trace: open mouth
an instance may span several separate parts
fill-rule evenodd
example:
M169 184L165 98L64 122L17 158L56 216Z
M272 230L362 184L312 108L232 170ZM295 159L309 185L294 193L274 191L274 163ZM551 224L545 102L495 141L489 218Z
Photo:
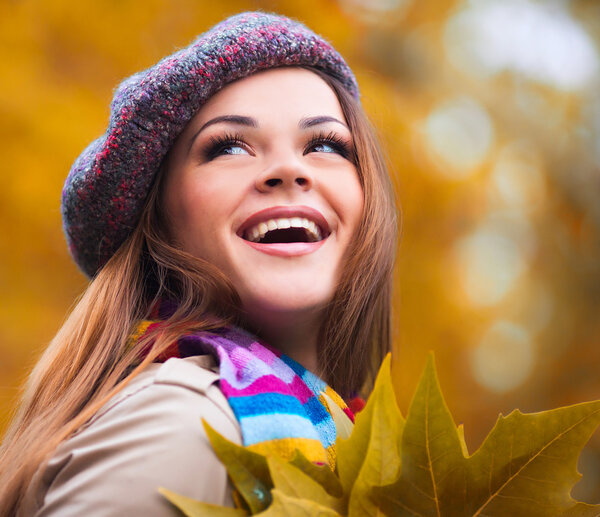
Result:
M322 241L327 236L324 230L312 220L302 217L291 217L289 218L281 217L266 220L247 228L243 233L242 237L251 242L264 244L287 243L301 242L306 243Z

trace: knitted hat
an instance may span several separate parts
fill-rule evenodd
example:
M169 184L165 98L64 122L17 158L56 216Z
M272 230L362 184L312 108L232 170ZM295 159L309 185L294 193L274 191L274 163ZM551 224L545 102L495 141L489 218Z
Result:
M283 66L313 66L340 80L354 97L358 98L358 88L353 73L340 55L328 42L301 24L282 16L249 11L227 19L200 36L189 46L162 60L154 66L123 81L116 91L112 102L109 124L105 134L90 144L75 161L66 180L62 195L63 226L71 255L82 271L91 277L105 264L136 227L154 177L162 161L176 138L199 109L211 96L228 83L261 70Z

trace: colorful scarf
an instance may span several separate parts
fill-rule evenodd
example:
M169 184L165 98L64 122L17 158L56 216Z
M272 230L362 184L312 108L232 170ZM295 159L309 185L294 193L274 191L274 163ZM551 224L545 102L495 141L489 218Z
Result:
M220 388L231 407L240 425L243 445L258 453L274 452L287 459L291 459L296 449L300 450L310 461L321 464L327 463L333 469L336 463L335 444L337 433L329 404L334 403L354 422L354 415L339 395L323 381L298 363L239 328L231 326L216 331L192 333L184 336L168 348L167 352L157 360L163 362L172 357L184 358L197 355L210 354L220 363ZM139 339L158 325L161 321L142 321L134 335L134 339Z

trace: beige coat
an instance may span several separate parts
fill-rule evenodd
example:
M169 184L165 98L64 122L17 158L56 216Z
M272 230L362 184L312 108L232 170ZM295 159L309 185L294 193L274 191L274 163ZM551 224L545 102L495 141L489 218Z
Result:
M178 513L157 491L157 487L164 487L186 496L215 504L233 506L231 491L225 469L215 455L202 427L202 418L229 440L241 444L241 434L237 420L218 386L218 368L208 355L183 359L171 358L163 364L153 364L135 379L74 436L61 444L48 464L36 473L37 488L28 490L19 517L80 517L123 516L172 517Z

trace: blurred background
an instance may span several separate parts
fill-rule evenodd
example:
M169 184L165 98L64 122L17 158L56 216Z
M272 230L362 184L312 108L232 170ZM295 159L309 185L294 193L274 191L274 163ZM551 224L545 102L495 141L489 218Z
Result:
M158 61L228 15L247 9L275 11L297 18L332 41L358 75L365 107L384 142L402 210L403 226L396 277L394 378L401 408L405 414L428 351L435 351L440 380L455 421L464 423L467 442L472 453L492 427L498 415L512 410L537 411L600 398L600 4L595 0L337 0L269 1L143 0L52 1L4 0L0 2L0 275L0 435L5 428L26 375L88 282L69 259L62 232L59 205L61 188L72 161L86 145L104 131L112 91L121 79ZM600 502L600 433L596 433L580 460L584 477L573 494L589 502Z

